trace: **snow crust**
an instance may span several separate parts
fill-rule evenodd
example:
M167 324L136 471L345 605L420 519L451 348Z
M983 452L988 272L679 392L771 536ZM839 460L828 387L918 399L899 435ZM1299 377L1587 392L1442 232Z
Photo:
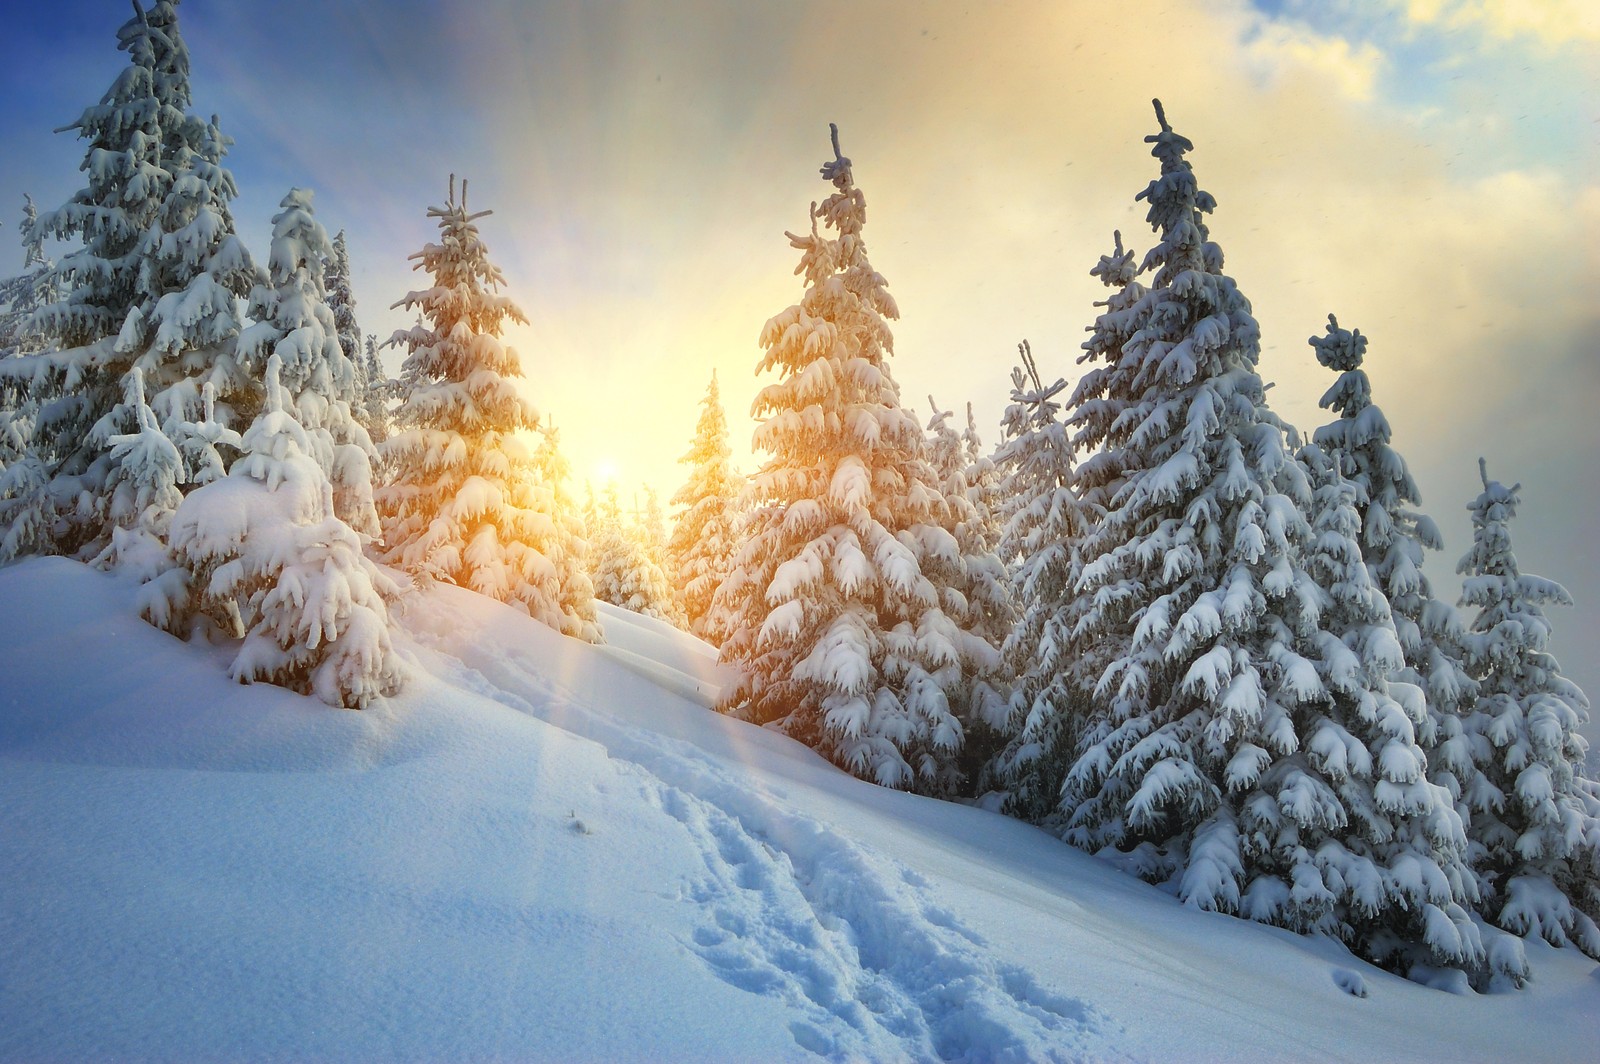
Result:
M610 647L568 640L514 608L442 583L402 601L395 643L416 676L404 695L347 713L274 687L230 685L223 664L235 646L180 642L137 618L135 581L50 557L0 568L0 941L0 1060L559 1060L563 1061L1024 1060L1568 1061L1592 1058L1600 1037L1596 966L1577 951L1527 942L1533 980L1514 994L1444 994L1365 965L1332 940L1201 913L1016 819L859 783L787 737L706 711L704 689L720 681L711 648L660 623L602 606Z

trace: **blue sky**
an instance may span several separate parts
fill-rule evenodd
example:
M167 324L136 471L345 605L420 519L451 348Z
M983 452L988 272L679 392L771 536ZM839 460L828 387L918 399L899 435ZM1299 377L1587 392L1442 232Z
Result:
M315 188L319 218L349 234L361 323L381 336L409 322L388 307L419 282L406 258L433 235L424 210L442 199L451 171L471 179L473 206L495 210L482 230L531 324L513 333L535 402L555 418L580 480L615 468L622 482L674 490L706 381L714 368L746 464L760 325L801 294L785 232L804 228L834 120L869 202L868 246L901 307L894 371L909 405L974 403L982 429L994 439L1017 341L1027 336L1046 371L1068 377L1099 286L1086 273L1118 227L1132 247L1146 248L1150 232L1133 197L1152 176L1150 97L1196 145L1196 174L1220 202L1211 230L1263 325L1263 365L1277 409L1307 431L1326 420L1316 401L1331 380L1305 343L1331 313L1370 336L1369 372L1447 545L1429 570L1451 598L1481 453L1496 477L1525 484L1517 544L1525 568L1566 582L1580 606L1557 613L1558 653L1586 689L1600 693L1599 473L1600 394L1600 7L1587 0L1326 0L1167 0L1162 4L929 2L384 3L186 0L180 10L193 61L194 104L233 136L239 227L260 259L277 202L293 184ZM49 210L79 187L82 146L59 128L98 98L122 66L114 32L129 12L122 0L18 5L0 42L0 270L25 190Z

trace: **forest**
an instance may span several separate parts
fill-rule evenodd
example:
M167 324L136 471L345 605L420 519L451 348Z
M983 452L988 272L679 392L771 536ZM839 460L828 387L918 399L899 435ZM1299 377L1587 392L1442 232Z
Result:
M415 589L447 584L504 602L574 641L605 642L597 600L667 622L713 645L732 676L717 710L798 739L847 772L878 785L1005 811L1172 893L1192 907L1336 939L1365 960L1421 981L1456 970L1480 990L1520 987L1529 977L1525 938L1600 955L1600 788L1585 769L1588 700L1551 655L1549 607L1572 604L1559 582L1520 571L1512 543L1521 486L1482 456L1458 603L1437 597L1422 562L1443 547L1367 374L1368 338L1332 313L1300 355L1328 371L1324 424L1296 427L1273 410L1260 369L1261 330L1209 224L1216 205L1186 158L1195 148L1154 101L1149 184L1135 191L1152 237L1113 232L1091 272L1103 287L1073 381L1048 373L1020 341L1000 438L985 444L969 404L910 403L891 372L897 304L867 255L867 199L834 125L819 176L795 175L795 202L818 196L790 234L802 292L760 328L754 470L735 469L719 380L709 379L675 494L633 505L576 484L554 418L527 400L529 368L502 337L524 315L488 250L494 218L455 176L426 215L438 236L411 256L420 285L397 302L417 323L382 341L359 328L346 238L318 221L309 189L286 191L265 249L248 249L235 228L228 136L195 110L176 4L155 0L116 33L127 65L70 128L83 143L83 187L56 209L23 213L24 271L0 285L0 563L54 554L136 578L144 620L188 642L227 647L232 680L275 685L357 711L402 691L408 671L392 647L393 609ZM384 373L383 348L404 356L397 378Z

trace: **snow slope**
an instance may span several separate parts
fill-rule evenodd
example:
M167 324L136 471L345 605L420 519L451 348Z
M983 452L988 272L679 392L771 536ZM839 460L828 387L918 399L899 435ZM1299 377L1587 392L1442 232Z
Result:
M1335 944L1195 911L1028 826L984 811L882 790L850 779L790 740L707 712L722 677L708 648L655 622L607 609L607 648L566 640L511 609L452 587L412 595L398 612L412 680L405 694L365 713L339 711L268 686L235 687L223 672L230 649L187 646L136 619L131 584L55 558L0 568L0 1061L186 1060L450 1060L655 1061L859 1059L1054 1060L1567 1061L1600 1059L1600 978L1586 957L1533 944L1534 982L1520 993L1475 997L1422 988L1361 964Z

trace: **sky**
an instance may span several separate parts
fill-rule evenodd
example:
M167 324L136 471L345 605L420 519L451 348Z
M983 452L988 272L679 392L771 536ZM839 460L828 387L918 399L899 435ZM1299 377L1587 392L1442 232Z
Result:
M577 478L675 491L708 378L717 373L739 463L748 470L760 326L802 294L786 232L806 229L808 205L830 191L818 174L834 121L869 206L866 245L900 307L892 369L909 407L972 405L985 440L996 440L1017 342L1028 338L1045 374L1076 380L1078 348L1102 290L1088 272L1117 229L1141 254L1153 240L1135 196L1157 172L1143 138L1157 129L1149 100L1159 96L1175 129L1192 139L1198 183L1218 200L1210 231L1263 327L1262 368L1275 410L1307 433L1330 418L1316 403L1332 380L1306 342L1334 314L1369 337L1367 371L1446 545L1428 564L1441 598L1453 599L1482 455L1493 477L1523 486L1515 543L1523 569L1564 582L1578 606L1555 612L1556 650L1569 676L1600 695L1600 504L1600 356L1600 7L1587 0L1159 0L1153 4L928 2L397 2L189 0L179 10L193 61L194 105L232 135L239 229L262 262L276 204L291 186L311 187L323 224L348 233L360 324L383 338L410 319L390 306L424 281L407 259L435 235L425 209L444 200L449 174L467 177L482 233L530 324L510 330L535 403L558 427ZM100 96L123 66L114 33L129 12L122 0L61 0L13 9L0 42L0 254L28 191L48 210L81 187L82 146L63 127Z

